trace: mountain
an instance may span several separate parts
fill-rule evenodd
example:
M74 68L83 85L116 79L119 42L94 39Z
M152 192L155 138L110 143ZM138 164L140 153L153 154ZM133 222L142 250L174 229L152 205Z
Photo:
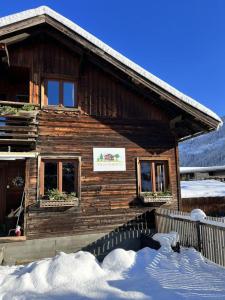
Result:
M218 130L198 137L186 141L179 144L180 162L180 166L212 166L225 165L225 124ZM225 123L225 115L222 119L224 123Z

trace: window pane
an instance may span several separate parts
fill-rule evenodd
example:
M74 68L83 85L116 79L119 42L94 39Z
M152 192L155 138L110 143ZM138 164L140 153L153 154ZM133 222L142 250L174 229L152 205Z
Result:
M64 82L63 85L63 105L69 107L74 107L75 105L75 87L74 83L68 82Z
M45 166L44 183L44 191L45 193L49 190L58 188L57 187L57 162L45 162Z
M47 91L48 93L47 98L48 96L48 105L58 105L59 103L59 82L57 81L48 81Z
M151 166L150 161L141 161L141 191L144 192L148 192L152 191L151 171Z
M166 179L165 168L165 164L163 163L155 163L155 168L156 184L156 192L165 192L166 190Z
M74 163L68 162L63 162L63 186L62 188L64 192L69 193L75 192L75 167Z

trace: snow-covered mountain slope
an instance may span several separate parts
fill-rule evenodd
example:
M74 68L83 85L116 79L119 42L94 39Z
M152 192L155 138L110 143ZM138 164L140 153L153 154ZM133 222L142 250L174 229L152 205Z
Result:
M188 140L184 142L179 144L180 160L180 166L206 166L225 165L225 124L219 130L214 132L210 133ZM221 119L225 122L225 116Z

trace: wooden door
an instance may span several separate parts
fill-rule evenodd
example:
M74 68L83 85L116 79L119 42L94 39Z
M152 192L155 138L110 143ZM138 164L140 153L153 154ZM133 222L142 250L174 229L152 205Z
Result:
M20 206L22 198L24 188L25 176L25 161L14 161L0 162L0 224L5 224L5 218L13 209L13 211Z
M4 163L0 163L0 224L3 224L5 219L6 203L6 164Z
M25 176L25 162L22 160L18 160L14 161L9 161L7 165L6 186L6 205L5 210L7 216L13 209L13 211L19 207L21 202L24 188Z

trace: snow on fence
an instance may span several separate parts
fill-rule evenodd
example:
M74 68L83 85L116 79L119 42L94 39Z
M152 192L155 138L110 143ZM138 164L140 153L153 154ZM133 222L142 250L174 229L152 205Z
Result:
M177 231L180 237L180 245L187 247L193 247L197 249L204 256L210 260L220 265L225 266L225 219L212 217L207 217L201 221L193 221L191 218L191 214L184 212L160 208L155 211L156 225L156 231L160 233L167 233L171 231Z

